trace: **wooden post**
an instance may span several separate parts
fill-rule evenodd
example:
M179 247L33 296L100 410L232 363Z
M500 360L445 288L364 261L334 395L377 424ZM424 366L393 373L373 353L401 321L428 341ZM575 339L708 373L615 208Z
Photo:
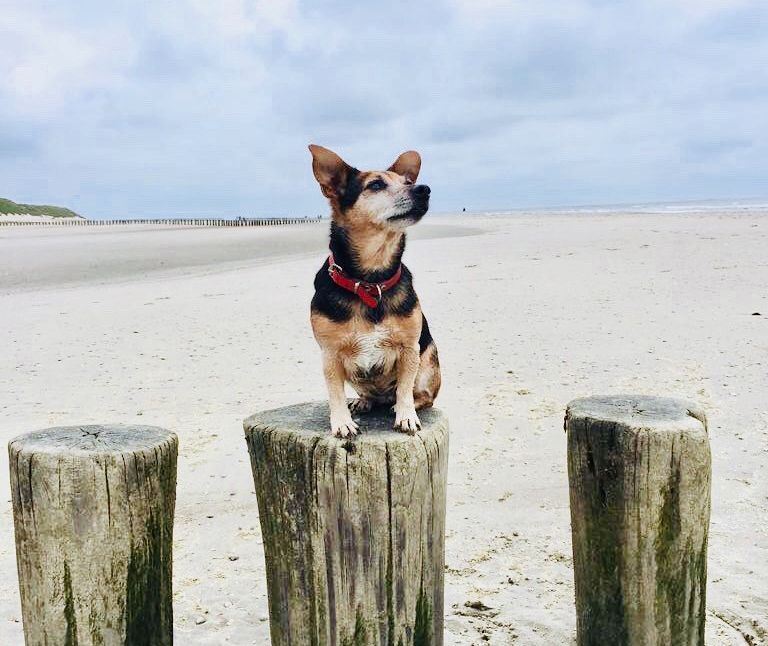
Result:
M577 641L580 646L614 645L649 646L691 646L704 644L707 541L710 511L710 453L705 414L695 405L676 399L636 396L580 398L569 403L564 422L568 437L568 462L577 618Z
M172 535L175 498L177 439L174 433L152 426L76 426L47 429L20 436L10 441L9 450L17 561L25 638L27 645L57 644L69 646L128 645L166 646L172 644Z
M414 436L392 431L392 414L374 413L360 417L362 434L351 441L329 436L327 404L307 403L257 414L244 421L254 478L265 551L272 646L323 646L331 644L357 646L443 645L443 581L448 429L447 418L437 409L420 411L423 430Z

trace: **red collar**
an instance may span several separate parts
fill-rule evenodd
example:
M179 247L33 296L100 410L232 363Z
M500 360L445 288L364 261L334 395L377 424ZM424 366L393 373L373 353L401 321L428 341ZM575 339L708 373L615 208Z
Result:
M355 294L370 308L375 308L381 300L383 292L389 290L395 286L400 280L402 272L402 265L399 265L394 275L386 281L379 283L371 283L348 277L340 266L336 264L332 252L328 259L328 271L330 276L334 283L342 288Z

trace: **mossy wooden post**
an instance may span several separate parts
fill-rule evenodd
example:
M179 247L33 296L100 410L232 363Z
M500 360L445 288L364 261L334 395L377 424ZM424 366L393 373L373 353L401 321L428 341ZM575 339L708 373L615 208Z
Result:
M177 439L173 433L153 426L78 426L47 429L20 436L9 442L10 469L16 540L17 561L25 639L28 646L48 645L75 646L163 646L172 644L172 536L175 499Z
M265 551L272 646L439 646L443 644L443 586L448 427L446 417L436 408L419 412L423 430L414 436L392 431L393 416L389 411L360 416L362 434L350 441L329 436L327 404L308 403L257 414L243 422L253 470Z
M578 399L569 403L564 421L568 437L568 461L577 619L577 641L580 646L691 646L704 644L707 539L710 513L710 452L705 415L696 405L675 399L627 395Z

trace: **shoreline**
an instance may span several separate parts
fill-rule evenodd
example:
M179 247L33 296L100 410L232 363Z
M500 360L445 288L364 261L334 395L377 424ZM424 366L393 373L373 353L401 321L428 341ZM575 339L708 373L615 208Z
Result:
M327 250L328 220L318 226L298 227L294 226L213 228L183 226L129 225L118 227L68 227L0 229L0 294L7 294L76 286L91 283L103 284L129 281L153 276L178 277L232 271L296 258L316 256L321 259ZM456 222L427 222L409 233L409 241L482 234L484 228ZM28 259L36 256L38 267L30 273Z

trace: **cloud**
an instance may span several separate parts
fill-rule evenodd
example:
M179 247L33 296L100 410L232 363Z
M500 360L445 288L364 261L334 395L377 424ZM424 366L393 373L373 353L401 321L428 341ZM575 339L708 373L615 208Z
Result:
M115 87L130 64L134 54L131 38L120 29L105 34L95 30L82 30L71 24L61 24L50 19L45 13L25 7L17 10L5 9L0 16L0 27L4 35L0 42L0 95L6 106L23 115L45 115L79 96L82 92Z
M768 156L768 44L764 38L768 7L760 0L659 0L603 2L595 0L450 0L416 3L397 0L383 8L344 0L248 0L149 2L118 0L108 5L92 0L57 5L32 0L0 14L4 37L0 43L0 173L3 196L31 202L63 203L90 215L255 214L315 213L325 208L310 175L306 144L311 141L335 148L359 168L385 166L403 149L418 148L424 156L423 178L432 185L436 209L502 207L537 204L751 196L762 191Z

